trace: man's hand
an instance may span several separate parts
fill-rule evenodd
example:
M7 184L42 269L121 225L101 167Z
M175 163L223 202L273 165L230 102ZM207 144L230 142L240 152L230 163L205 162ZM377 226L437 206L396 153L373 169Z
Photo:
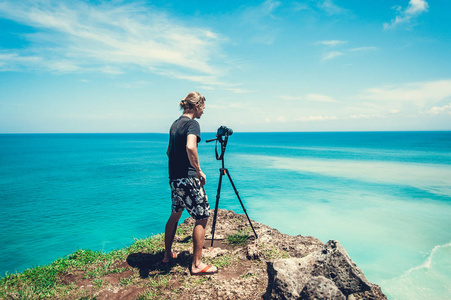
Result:
M206 176L200 169L197 173L197 177L199 178L201 182L201 186L204 186L206 183Z

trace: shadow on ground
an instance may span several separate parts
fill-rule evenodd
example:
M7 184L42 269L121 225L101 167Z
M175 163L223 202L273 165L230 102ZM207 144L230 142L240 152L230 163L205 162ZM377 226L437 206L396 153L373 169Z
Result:
M150 273L163 274L168 274L174 265L179 265L188 268L191 260L191 256L188 251L183 251L185 252L180 253L177 258L173 259L167 263L162 263L164 253L162 252L157 253L153 254L139 252L130 254L126 260L129 266L138 269L141 278L145 278L149 277Z

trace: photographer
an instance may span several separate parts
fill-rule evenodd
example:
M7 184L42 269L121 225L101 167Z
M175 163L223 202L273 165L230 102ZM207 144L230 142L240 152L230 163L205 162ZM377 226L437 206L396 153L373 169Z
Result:
M203 114L205 106L205 97L197 92L190 92L180 103L180 108L184 110L183 115L176 120L172 125L170 129L170 135L167 153L169 160L169 176L172 195L172 212L166 225L165 230L165 251L163 263L167 263L172 259L177 257L177 254L172 252L172 246L178 223L178 222L185 207L190 215L196 220L193 232L193 260L190 271L192 275L208 275L217 273L217 268L201 262L202 250L205 237L205 229L210 212L208 200L203 186L206 184L206 177L200 167L197 149L197 145L200 140L200 128L199 124L195 119L199 119Z

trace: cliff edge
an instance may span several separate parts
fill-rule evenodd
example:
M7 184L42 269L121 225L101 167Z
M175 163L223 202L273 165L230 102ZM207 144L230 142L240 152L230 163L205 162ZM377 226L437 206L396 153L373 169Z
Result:
M0 299L141 299L327 299L372 300L387 299L378 286L369 282L362 272L350 258L338 241L331 240L325 244L312 236L290 236L263 224L251 221L259 238L256 239L246 216L225 210L218 210L214 244L211 248L211 233L212 216L207 225L207 233L203 253L203 261L218 267L219 273L209 276L191 276L189 271L192 255L192 245L191 236L194 220L189 218L179 225L173 247L173 251L178 252L178 257L167 264L162 263L165 236L161 234L144 240L137 240L128 248L105 253L95 252L88 250L80 250L50 265L31 269L19 274L10 274L0 280Z

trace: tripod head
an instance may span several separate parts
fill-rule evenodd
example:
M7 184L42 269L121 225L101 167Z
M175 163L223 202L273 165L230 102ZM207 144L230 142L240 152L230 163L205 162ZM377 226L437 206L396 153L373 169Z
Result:
M220 143L221 147L221 153L219 156L218 152L217 147L215 147L216 159L218 160L222 160L224 159L224 155L226 148L228 140L228 137L233 134L233 130L225 126L220 126L217 131L216 137L217 138L213 139L206 140L207 143L215 141Z

